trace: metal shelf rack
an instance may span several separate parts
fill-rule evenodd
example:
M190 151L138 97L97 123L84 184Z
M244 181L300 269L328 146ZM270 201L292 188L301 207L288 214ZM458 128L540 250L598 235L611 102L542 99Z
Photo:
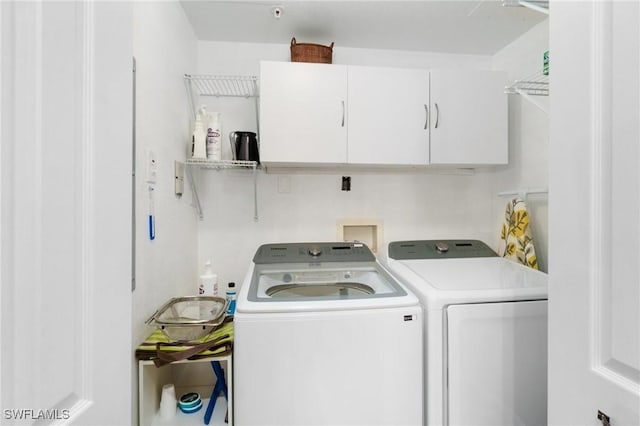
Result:
M546 75L542 72L538 72L525 78L515 81L512 85L505 87L505 93L512 94L519 94L531 102L546 113L548 113L548 109L533 98L536 96L549 96L549 82L548 75Z
M254 195L254 221L258 222L257 183L257 171L259 166L256 161L223 160L219 161L215 161L200 159L189 159L186 161L188 177L191 184L191 188L193 193L199 217L202 220L204 216L199 198L195 179L192 172L192 167L195 167L199 169L218 170L229 169L245 169L252 170Z
M187 165L193 166L197 166L203 169L211 169L215 170L230 169L257 169L258 165L256 161L225 160L216 161L200 159L188 159L186 162Z
M184 76L193 117L195 118L196 112L196 96L232 97L251 98L255 99L256 111L256 120L258 120L258 109L259 103L258 80L257 76L229 76L207 75L199 75L185 74Z
M539 96L549 96L549 82L548 75L544 75L542 72L538 72L523 79L517 80L510 86L506 88L507 93L516 93L520 94L524 93L528 95Z
M250 99L254 99L256 115L256 124L259 133L259 101L258 78L254 76L199 75L184 74L184 78L192 114L195 119L197 109L196 102L198 96L231 97L238 97ZM192 168L213 170L234 169L251 169L253 174L254 198L254 220L258 222L257 187L257 171L259 167L258 163L254 161L224 160L220 161L214 161L202 159L187 159L186 162L188 175L195 201L199 217L202 221L204 216L197 190L196 182L193 176Z
M503 0L503 6L508 7L513 7L518 6L525 7L534 11L548 15L549 13L549 0Z

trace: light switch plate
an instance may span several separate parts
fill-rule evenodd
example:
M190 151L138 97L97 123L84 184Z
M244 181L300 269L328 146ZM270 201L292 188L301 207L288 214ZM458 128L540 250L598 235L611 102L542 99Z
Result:
M149 183L157 183L157 162L155 152L150 149L146 150L147 157L146 164L146 173L147 171L146 181Z
M175 161L174 164L175 191L175 195L182 196L184 189L184 171L185 165L183 162Z

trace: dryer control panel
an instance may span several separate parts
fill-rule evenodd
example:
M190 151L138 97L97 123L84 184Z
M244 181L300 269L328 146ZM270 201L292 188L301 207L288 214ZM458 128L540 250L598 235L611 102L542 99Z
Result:
M415 241L399 241L389 243L389 257L398 260L423 259L469 258L480 257L497 257L498 255L489 247L481 241L477 240L417 240Z
M364 243L341 242L312 242L308 243L284 243L266 244L259 247L253 259L254 264L302 263L317 262L367 262L376 261L375 257L368 247Z

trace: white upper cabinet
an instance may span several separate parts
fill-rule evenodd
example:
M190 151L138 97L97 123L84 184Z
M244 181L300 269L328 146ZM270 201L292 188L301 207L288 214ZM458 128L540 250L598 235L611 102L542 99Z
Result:
M347 67L338 65L277 62L261 62L260 108L260 161L266 164L339 164L347 162L346 140L347 136Z
M494 71L470 70L447 70L431 70L431 118L430 163L450 165L495 165L508 163L508 111L507 96L504 92L506 81L506 73Z
M280 62L262 62L260 88L260 135L261 161L266 165L379 165L410 166L445 165L469 167L477 165L494 165L508 163L507 96L504 92L506 74L501 72L474 70L427 70Z
M428 116L429 94L429 74L428 70L348 66L348 162L352 164L419 165L426 165L429 161L429 137Z

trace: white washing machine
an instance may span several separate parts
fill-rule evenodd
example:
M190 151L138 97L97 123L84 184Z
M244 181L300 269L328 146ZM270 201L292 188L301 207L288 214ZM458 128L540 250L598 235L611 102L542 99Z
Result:
M282 426L291 425L422 425L422 352L423 320L418 298L387 273L364 243L293 243L263 245L258 249L238 295L235 317L234 372L234 423L239 426L272 425Z
M425 311L425 425L449 425L534 426L547 425L547 275L500 257L482 242L475 240L394 241L388 245L388 269L418 296Z

